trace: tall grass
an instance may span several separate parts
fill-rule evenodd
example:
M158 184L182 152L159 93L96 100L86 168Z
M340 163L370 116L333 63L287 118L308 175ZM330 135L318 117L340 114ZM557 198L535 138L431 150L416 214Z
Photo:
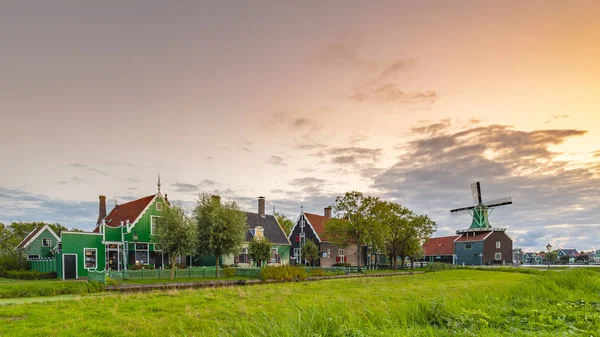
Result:
M148 294L128 295L41 305L25 305L0 308L0 335L7 336L19 331L27 331L31 335L84 335L229 336L568 336L600 336L600 282L598 273L588 270L571 270L534 275L517 273L494 273L475 270L459 269L428 274L383 278L365 278L277 284L240 288L228 288ZM68 323L56 324L63 317L69 317Z

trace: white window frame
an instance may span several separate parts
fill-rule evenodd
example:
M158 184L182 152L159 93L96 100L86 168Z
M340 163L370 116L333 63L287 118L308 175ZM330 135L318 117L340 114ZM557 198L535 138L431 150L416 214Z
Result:
M84 248L83 251L84 265L84 269L90 270L88 269L97 269L98 265L98 257L97 248ZM87 267L86 264L86 250L91 250L95 251L95 259L94 263L95 263L94 267Z
M240 254L243 255L247 255L248 253L248 249L247 247L243 247Z
M299 221L300 227L300 228L304 228L306 223L305 219L303 218Z
M500 249L501 247L501 242L500 241L496 241L496 249Z
M138 252L146 252L146 259L147 259L146 263L139 263L142 264L149 264L149 250L150 244L148 243L142 242L138 242L134 244L135 250L134 256L135 264L138 264L137 255ZM137 246L139 244L146 244L148 248L144 249L138 249Z
M278 253L278 248L271 248L270 250L270 254L274 254L277 255Z
M161 212L162 210L162 203L160 202L156 202L155 207L156 211L157 211Z
M345 257L345 249L340 248L339 250L338 248L338 257Z
M27 257L28 260L36 259L40 259L40 255L38 254L28 254ZM35 258L31 257L33 256L37 256Z
M49 238L42 238L42 247L51 247L51 239ZM48 239L48 245L46 245L44 244L46 239L47 241Z
M263 239L265 237L264 234L264 228L262 226L258 226L254 228L254 237L258 239ZM260 232L260 235L257 234Z
M151 216L150 223L150 234L151 236L156 234L154 229L153 228L153 219L159 219L162 217L160 216L153 216L155 215Z
M465 250L471 250L472 248L472 243L470 242L466 242L464 248L465 246Z
M327 258L331 258L331 249L327 249Z
M294 248L294 257L297 262L300 262L300 248Z
M502 253L498 252L496 252L494 258L495 256L495 260L498 261L502 260Z

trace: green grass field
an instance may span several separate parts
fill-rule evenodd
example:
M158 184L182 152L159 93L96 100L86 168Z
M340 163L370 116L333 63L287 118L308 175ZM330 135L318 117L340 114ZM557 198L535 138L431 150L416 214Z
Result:
M0 306L0 336L237 336L595 336L600 336L600 273L588 270L572 270L534 274L495 272L462 269L416 275L290 283L228 288L176 291L127 295L83 297L69 301Z

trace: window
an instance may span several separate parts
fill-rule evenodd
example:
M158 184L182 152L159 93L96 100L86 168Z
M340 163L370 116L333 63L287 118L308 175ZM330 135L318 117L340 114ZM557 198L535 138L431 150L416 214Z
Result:
M338 256L343 257L345 252L344 249L338 249Z
M255 231L254 235L255 239L260 240L264 238L264 228L260 226L256 226L254 230Z
M51 240L48 238L43 238L42 241L42 247L50 247L51 245Z
M162 211L162 203L160 202L156 202L155 207L157 212L158 211Z
M248 249L249 248L245 247L243 249L242 247L241 254L248 254Z
M467 250L473 249L472 248L472 243L465 243L464 249L465 248Z
M305 239L305 233L300 233L300 240L301 244L304 243Z
M330 258L331 256L331 250L329 249L327 249L327 256L325 257Z
M305 222L304 218L302 218L299 223L300 223L300 228L304 228L305 226Z
M495 260L499 260L498 261L502 259L502 254L500 253L495 253Z
M279 256L278 253L278 248L271 248L270 253L270 258L269 263L276 263L280 262Z
M28 255L28 260L37 259L39 259L39 255Z
M97 249L93 248L85 248L84 251L84 257L85 269L96 269L97 267Z
M161 248L160 244L154 244L154 251L162 251L162 246Z
M135 246L135 263L138 264L147 264L149 263L148 258L149 254L148 253L148 244L146 243L136 243Z
M157 230L158 229L156 229L160 219L161 219L160 217L156 216L151 216L151 226L150 231L151 235L155 235Z
M293 254L294 256L295 257L299 255L299 248L294 248Z
M501 248L501 242L500 241L496 241L496 248L499 249Z

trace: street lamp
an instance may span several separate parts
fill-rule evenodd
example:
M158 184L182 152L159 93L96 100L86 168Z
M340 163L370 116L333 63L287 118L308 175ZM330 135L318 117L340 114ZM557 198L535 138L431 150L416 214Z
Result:
M548 270L550 269L550 252L552 248L552 245L549 243L546 247L548 251L547 256Z
M481 259L481 266L483 266L483 254L481 253L480 252L479 256Z

